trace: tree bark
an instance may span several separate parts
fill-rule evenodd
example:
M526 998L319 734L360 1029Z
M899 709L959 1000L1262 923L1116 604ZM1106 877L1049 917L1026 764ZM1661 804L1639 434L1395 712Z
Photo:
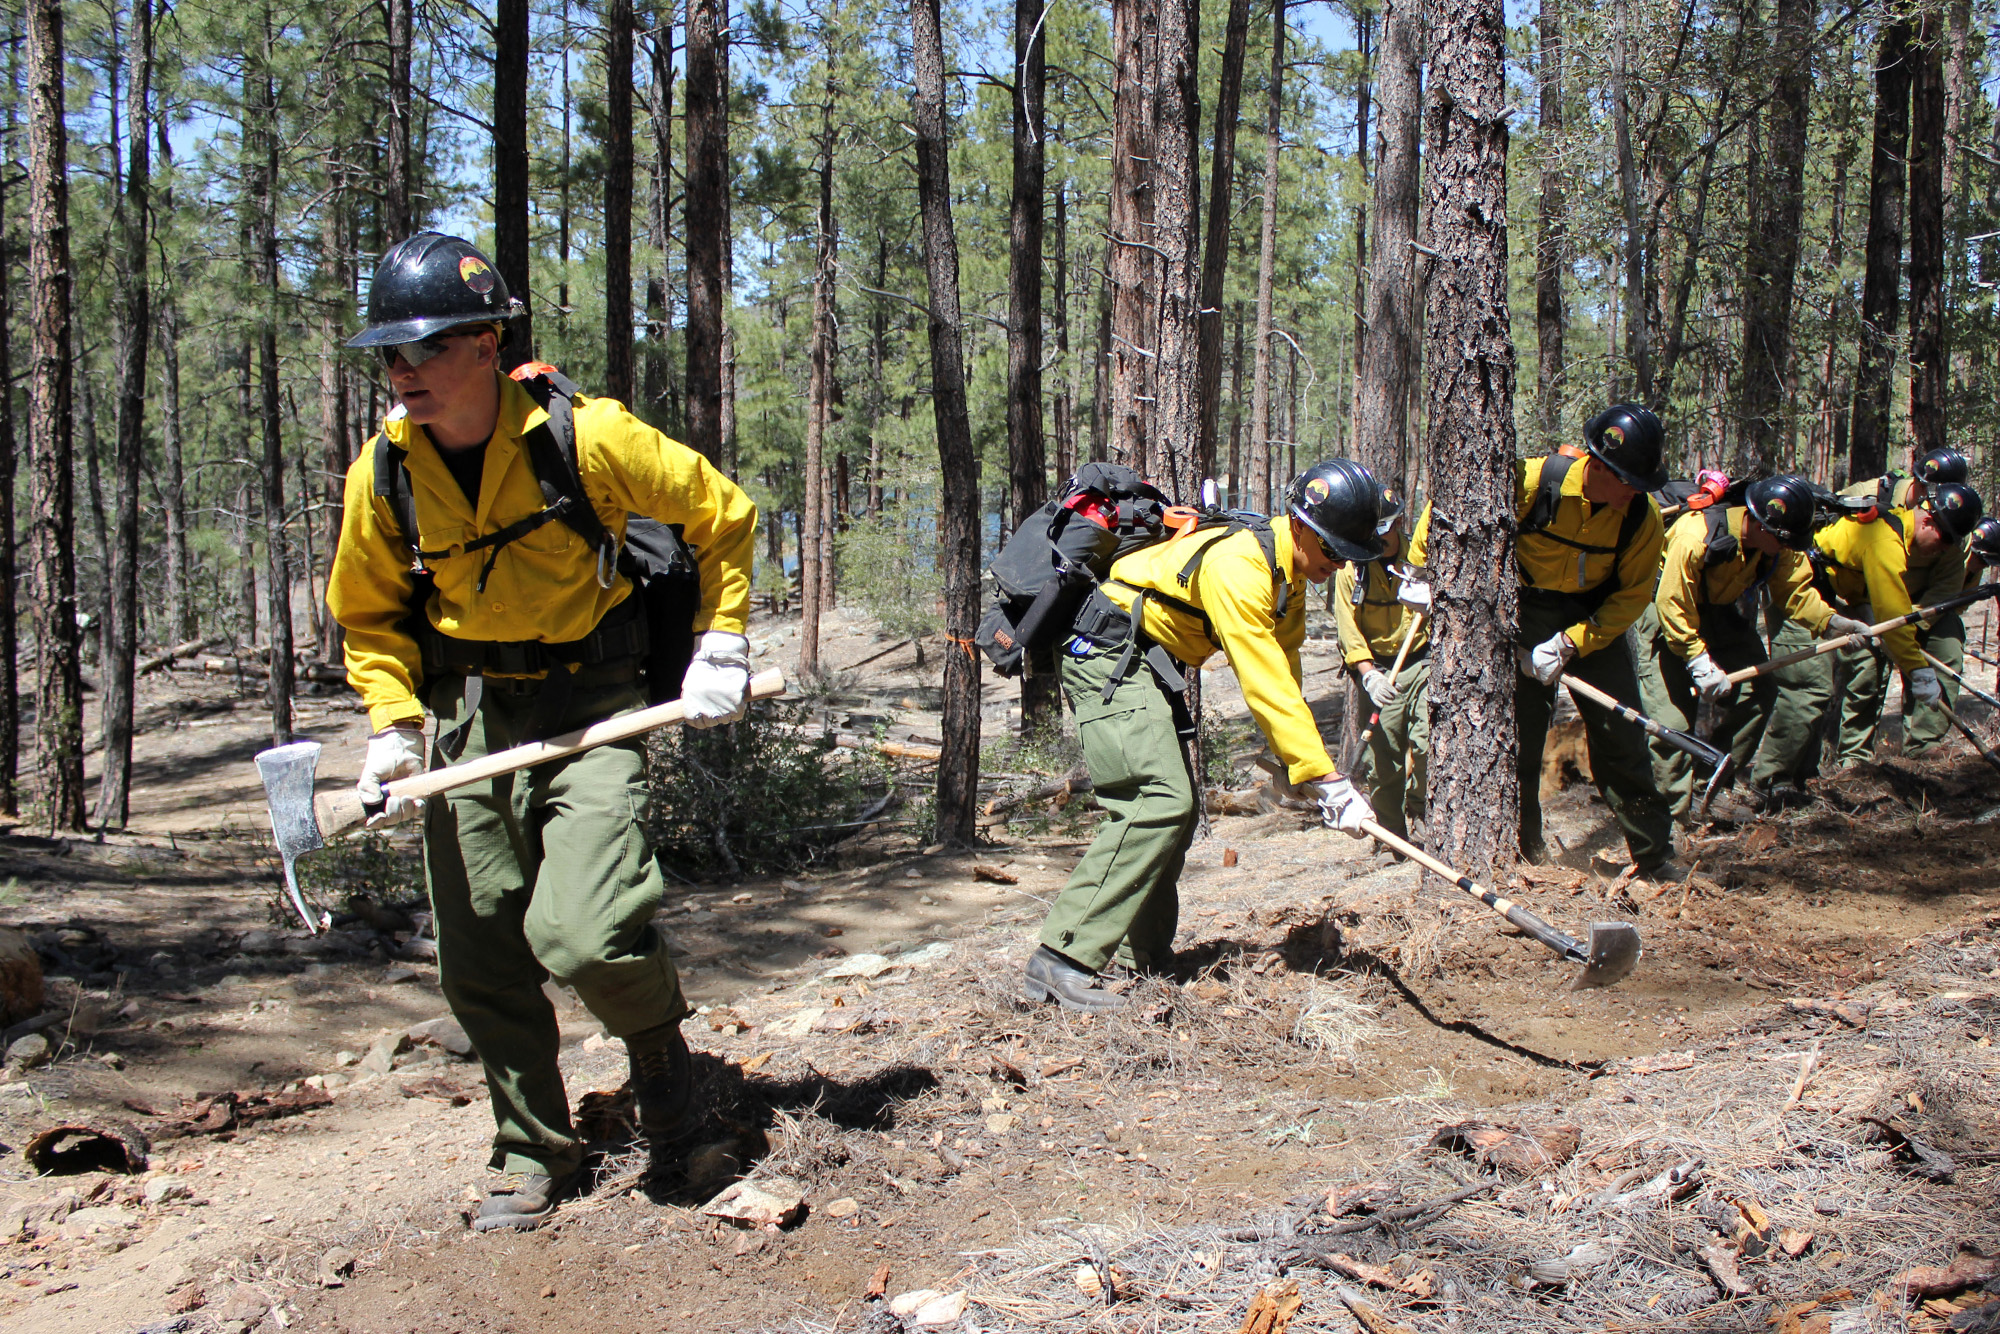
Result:
M669 207L673 191L672 161L673 41L673 5L671 0L656 0L651 9L653 31L647 47L651 74L648 103L649 119L653 135L652 194L649 222L651 246L659 252L661 267L656 275L649 267L646 286L646 347L642 372L641 397L651 413L662 413L670 395L667 350L671 327L668 292Z
M1009 509L1017 526L1038 510L1048 498L1047 466L1042 407L1042 285L1046 122L1045 118L1046 46L1043 0L1016 0L1014 11L1012 90L1012 173L1010 202L1009 291L1007 366L1007 422L1009 446ZM1055 674L1030 669L1021 685L1021 730L1025 735L1059 722L1059 698Z
M685 240L688 289L685 338L686 343L687 443L718 466L723 462L722 373L724 314L723 266L727 240L728 88L727 0L688 0L686 43L686 167Z
M80 631L77 626L73 550L71 265L67 189L63 15L59 0L25 0L28 108L31 360L29 370L30 437L33 454L31 541L36 599L37 763L44 817L51 831L85 829Z
M944 842L967 844L976 838L979 731L980 660L969 644L979 616L979 557L977 460L971 436L964 378L957 247L952 222L944 84L945 64L937 0L914 0L912 11L916 167L929 298L928 317L933 409L941 469L940 554L946 634L952 642L943 655L942 745L935 802L936 835Z
M1076 362L1071 357L1069 323L1068 180L1059 182L1054 198L1052 262L1054 303L1053 323L1059 379L1053 396L1052 409L1055 443L1054 473L1059 484L1073 474L1077 469L1075 409L1080 395L1080 378Z
M817 241L810 346L808 420L803 478L804 506L800 561L803 614L800 641L799 671L806 676L818 673L821 623L826 607L828 533L833 521L826 477L825 434L833 413L834 289L838 258L838 241L832 206L833 165L832 90L829 83L822 106L816 221Z
M1158 66L1161 4L1176 0L1115 0L1111 7L1114 72L1111 181L1109 206L1111 315L1109 448L1112 460L1145 471L1157 395L1153 374L1159 358L1156 335L1160 275L1155 240L1155 200L1151 179L1155 156L1154 79Z
M528 108L530 7L528 0L495 0L493 110L494 263L512 295L522 302L522 312L512 323L510 337L500 359L507 370L533 359L530 240L530 186Z
M412 101L411 72L413 41L413 0L387 0L388 20L388 118L383 205L383 227L391 244L406 238L413 232L415 214L412 151Z
M18 553L16 541L15 491L18 463L11 331L13 274L7 260L5 213L8 185L0 181L0 814L19 814L18 790L20 707L18 660ZM0 140L0 156L14 161L17 99L8 100L4 140ZM19 42L8 41L7 87L19 89Z
M1889 403L1900 311L1899 306L1910 107L1912 26L1905 20L1894 20L1884 27L1876 57L1876 97L1870 167L1869 211L1862 292L1861 326L1847 476L1854 480L1878 476L1886 469Z
M1560 0L1541 0L1538 18L1540 50L1540 124L1541 172L1540 224L1536 252L1536 302L1538 355L1537 416L1544 449L1553 450L1561 443L1562 400L1564 385L1564 336L1566 328L1564 281L1568 266L1567 213L1561 157L1564 110L1562 13Z
M149 333L150 103L153 66L152 0L134 0L128 22L127 162L117 221L122 228L120 261L116 441L113 465L115 492L107 619L107 659L102 669L102 769L95 819L102 828L123 828L128 822L134 716L135 668L138 636L139 495L144 457L144 420Z
M623 404L634 404L635 379L631 267L634 172L632 84L634 14L632 0L608 0L605 11L606 119L603 248L605 296L605 394Z
M326 569L330 581L344 515L344 481L348 462L348 396L345 365L341 354L344 329L352 314L355 277L345 244L348 206L344 173L336 159L328 165L326 197L321 219L320 260L323 290L320 324L321 505L326 513L327 548ZM319 616L318 655L323 661L340 662L344 635L332 615ZM312 490L309 473L303 480L302 497L310 497ZM190 636L169 635L170 642L180 642Z
M1373 95L1374 13L1364 2L1355 12L1358 70L1355 94L1356 112L1355 161L1364 190L1373 189L1369 139ZM1369 204L1364 199L1355 208L1354 313L1351 355L1350 417L1357 407L1352 395L1362 373L1367 339L1369 239ZM1357 443L1359 438L1358 421L1351 421ZM1326 589L1330 599L1333 586L1330 580Z
M1512 556L1515 454L1512 404L1515 370L1507 297L1506 150L1502 0L1461 0L1432 10L1431 84L1426 104L1429 175L1425 209L1435 252L1428 288L1427 360L1430 370L1428 461L1432 515L1426 555L1438 606L1432 629L1432 722L1428 817L1430 847L1438 856L1485 883L1514 857L1518 826L1514 646L1518 607Z
M1231 231L1233 193L1241 95L1249 22L1249 0L1229 0L1220 68L1202 266L1200 302L1200 424L1197 471L1202 478L1216 476L1224 333L1223 306ZM1362 137L1366 137L1366 95L1361 103Z
M1629 0L1615 0L1611 39L1610 106L1614 126L1620 199L1625 227L1623 253L1626 354L1634 381L1634 397L1641 402L1650 402L1653 395L1649 321L1646 313L1644 237L1638 169L1630 131L1631 114L1627 73L1631 36L1629 28Z
M245 126L245 139L258 143L262 158L255 168L259 266L263 303L258 329L260 410L258 414L262 430L262 502L266 565L266 619L270 629L270 671L268 686L272 746L288 744L293 738L294 635L291 611L289 549L285 519L285 479L288 463L283 443L277 341L281 274L277 232L279 200L279 96L275 73L275 40L273 15L267 4L263 14L263 37L259 73L262 95L260 127Z
M1252 397L1246 507L1261 512L1270 512L1273 501L1271 430L1271 350L1275 256L1276 208L1282 140L1283 80L1286 38L1286 0L1272 0L1272 45L1266 105L1266 131L1253 354Z
M1945 200L1946 98L1943 43L1936 15L1925 15L1912 51L1912 69L1908 220L1909 231L1910 375L1910 419L1912 458L1946 445L1947 356L1945 320Z
M1368 321L1356 394L1357 454L1363 464L1385 481L1399 480L1408 451L1409 411L1418 371L1417 263L1416 241L1419 203L1419 139L1422 117L1421 16L1414 4L1391 0L1385 9L1377 56L1375 99L1381 140L1373 191L1375 245L1368 291Z
M183 451L184 428L181 409L179 350L180 317L176 298L171 286L163 286L156 336L161 356L161 471L159 476L166 544L165 559L168 638L178 643L197 636L188 533L188 513Z
M1190 505L1199 501L1198 443L1201 429L1200 329L1201 290L1198 151L1199 91L1198 30L1199 0L1161 0L1157 70L1152 79L1154 161L1150 171L1154 204L1154 244L1159 250L1155 385L1157 401L1145 452L1148 472L1172 494Z
M1799 253L1804 197L1804 171L1811 98L1812 40L1815 17L1814 0L1777 0L1770 57L1773 79L1762 171L1748 237L1744 286L1744 348L1741 363L1742 390L1738 452L1734 475L1769 474L1777 469L1780 440L1787 414L1786 383L1791 357L1791 305Z

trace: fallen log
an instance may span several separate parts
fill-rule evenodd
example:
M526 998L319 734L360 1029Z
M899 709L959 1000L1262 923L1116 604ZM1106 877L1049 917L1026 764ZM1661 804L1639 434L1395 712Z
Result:
M134 670L136 675L144 675L168 666L178 658L189 656L202 651L211 645L220 642L216 637L198 637L138 660Z

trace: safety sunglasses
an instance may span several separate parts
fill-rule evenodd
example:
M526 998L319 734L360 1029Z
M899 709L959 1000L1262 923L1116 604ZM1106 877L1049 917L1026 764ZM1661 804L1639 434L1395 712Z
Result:
M448 350L448 339L472 336L468 333L442 333L415 341L377 346L377 350L385 367L392 368L399 357L414 369Z

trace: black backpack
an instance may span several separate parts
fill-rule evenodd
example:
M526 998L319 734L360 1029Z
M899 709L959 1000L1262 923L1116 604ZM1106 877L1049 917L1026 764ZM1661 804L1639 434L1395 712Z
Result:
M1119 557L1154 544L1168 535L1163 523L1171 501L1131 468L1111 463L1089 463L1079 470L1056 496L1018 525L990 567L996 602L972 636L1002 678L1019 675L1031 656L1038 671L1050 665L1049 653L1067 636L1079 610ZM1079 512L1085 507L1101 512L1103 520Z
M415 580L406 627L422 648L425 673L526 675L568 664L589 664L635 655L642 659L641 684L651 704L676 699L696 642L692 623L701 606L700 572L680 527L637 515L628 518L623 548L602 523L585 494L577 463L573 402L582 390L550 365L532 363L512 373L549 418L522 438L526 457L545 498L545 509L465 544L464 552L488 551L475 589L482 592L502 548L554 520L566 524L597 554L599 578L606 581L614 570L631 580L635 591L583 639L561 643L472 641L446 636L431 626L425 613L435 581L424 562L449 553L418 550L414 537L419 531L405 451L379 435L375 457L375 494L387 501L411 555Z

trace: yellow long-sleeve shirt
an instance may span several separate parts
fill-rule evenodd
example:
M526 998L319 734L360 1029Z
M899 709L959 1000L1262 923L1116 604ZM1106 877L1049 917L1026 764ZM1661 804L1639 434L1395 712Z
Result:
M1387 561L1375 561L1359 566L1349 563L1336 573L1334 605L1336 624L1344 662L1350 666L1370 660L1385 670L1394 663L1411 619L1418 614L1396 601L1397 580L1387 572ZM1428 644L1428 625L1420 622L1410 647L1413 654ZM1365 576L1363 600L1356 606L1355 588Z
M1963 542L1943 547L1937 555L1927 562L1918 562L1913 554L1905 572L1905 584L1913 607L1928 606L1955 596L1965 588L1970 538ZM1900 510L1914 510L1917 486L1915 479L1906 477L1899 480L1891 490L1892 506ZM1842 494L1848 496L1872 496L1878 494L1882 479L1876 478L1843 488Z
M1555 513L1545 533L1520 536L1515 547L1521 586L1577 595L1599 588L1616 573L1620 584L1590 618L1565 629L1582 657L1618 640L1651 600L1664 542L1664 526L1653 499L1643 494L1629 503L1646 505L1647 513L1623 554L1583 552L1554 538L1605 548L1614 548L1626 517L1626 508L1592 504L1583 497L1584 460L1577 460L1563 477ZM1517 461L1517 522L1525 517L1533 504L1546 457ZM1431 508L1427 503L1410 545L1410 563L1425 567Z
M464 543L541 511L546 504L520 439L548 417L519 384L502 376L498 420L486 448L477 504L469 500L425 432L395 412L349 468L341 534L328 589L328 606L345 631L346 668L377 729L422 718L420 649L401 625L414 587L409 555L389 499L374 494L375 452L384 436L406 451L421 550L450 552L429 562L437 592L423 610L434 629L469 640L563 642L584 638L633 589L622 576L603 589L597 580L597 556L569 526L553 520L502 549L482 593L475 590L488 550L464 553ZM628 512L682 525L701 574L703 600L693 628L743 633L746 624L757 521L755 504L697 453L646 425L613 399L575 399L576 455L584 489L606 530L622 540Z
M1284 617L1274 620L1277 594L1272 569L1254 532L1244 531L1221 538L1212 531L1142 549L1116 562L1102 591L1128 613L1141 590L1162 593L1200 610L1213 630L1213 638L1200 617L1149 596L1143 611L1143 631L1179 662L1197 667L1218 651L1225 654L1238 679L1250 712L1294 783L1336 771L1302 695L1301 647L1305 636L1306 581L1296 578L1290 526L1281 520L1273 524L1277 570L1290 585ZM1180 585L1179 573L1202 544L1212 544L1189 585Z
M1742 539L1747 510L1734 505L1725 511L1728 533L1738 541L1735 557L1708 565L1708 511L1685 512L1668 531L1655 604L1669 646L1686 661L1708 650L1700 632L1700 607L1732 604L1767 575L1773 603L1786 609L1786 615L1819 634L1834 612L1811 586L1812 566L1803 554L1783 547L1775 556L1766 556L1748 547Z
M1914 533L1914 517L1910 511L1894 510L1867 524L1853 518L1843 518L1821 530L1815 537L1815 548L1836 597L1851 608L1867 604L1873 623L1893 619L1913 610L1906 582L1909 537ZM1885 647L1899 668L1910 671L1926 666L1913 628L1906 625L1882 635Z

